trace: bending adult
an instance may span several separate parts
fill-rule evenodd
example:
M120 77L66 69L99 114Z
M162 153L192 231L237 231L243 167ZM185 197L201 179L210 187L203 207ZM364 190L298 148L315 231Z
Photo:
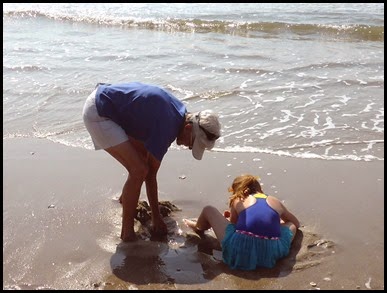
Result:
M152 222L152 233L159 235L167 234L167 227L163 220L158 207L158 191L157 174L164 156L172 143L176 140L177 145L182 145L192 149L192 153L195 159L201 160L205 149L211 150L220 136L221 126L217 115L210 110L206 110L194 113L188 112L186 106L177 98L169 92L159 86L137 82L106 84L98 84L96 88L88 97L83 108L83 117L84 123L91 137L96 150L103 149L124 166L128 172L128 177L124 185L120 199L123 209L121 237L124 242L137 240L134 228L134 221L137 206L143 182L145 182L147 197L151 208Z

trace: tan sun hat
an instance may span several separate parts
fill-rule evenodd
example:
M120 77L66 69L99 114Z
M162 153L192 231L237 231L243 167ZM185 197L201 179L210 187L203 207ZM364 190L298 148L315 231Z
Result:
M219 120L218 115L211 110L205 110L193 114L193 130L194 142L192 148L192 153L194 158L201 161L205 149L209 150L213 148L217 139L221 136L221 126Z

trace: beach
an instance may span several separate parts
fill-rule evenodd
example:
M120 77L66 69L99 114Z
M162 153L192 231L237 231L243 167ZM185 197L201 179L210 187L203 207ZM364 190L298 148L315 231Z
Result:
M352 289L359 290L384 289L384 3L227 3L77 3L3 3L3 289L120 289L124 290L201 289ZM202 161L195 160L190 151L172 142L158 173L159 199L179 207L164 218L168 228L167 238L159 241L151 240L144 225L135 224L140 239L133 243L120 243L122 207L117 200L127 176L126 170L104 151L96 151L82 119L82 111L86 99L99 83L125 83L137 81L162 87L184 103L190 113L211 109L217 113L221 122L221 136L212 150L205 153ZM302 223L289 254L271 270L258 269L252 272L231 271L222 263L220 250L212 231L200 238L183 224L183 218L196 219L205 205L213 205L221 211L227 209L228 188L235 177L244 173L259 176L264 192L280 198ZM147 200L144 186L139 200Z
M127 175L124 169L105 152L72 147L38 138L3 139L3 289L172 289L322 289L365 289L384 290L384 161L353 161L302 159L255 153L206 152L202 161L196 161L188 150L170 150L165 157L159 172L159 201L170 201L181 209L165 219L170 229L167 241L138 240L132 243L122 243L119 237L121 226L121 205L116 201ZM234 177L243 173L250 173L259 176L265 192L281 199L300 220L302 226L297 234L290 255L279 262L273 270L259 269L251 272L233 271L222 264L220 250L203 251L201 241L195 238L182 222L182 218L196 218L205 205L214 205L222 211L227 208L228 188ZM140 200L146 200L145 190L141 192Z

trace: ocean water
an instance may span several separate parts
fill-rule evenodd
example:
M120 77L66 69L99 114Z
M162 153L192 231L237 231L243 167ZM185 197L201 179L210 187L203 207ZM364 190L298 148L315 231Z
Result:
M197 111L209 108L219 113L222 124L222 136L213 150L217 152L237 152L266 153L281 156L330 160L358 160L365 161L384 160L384 3L287 3L283 4L265 3L125 3L102 4L96 3L58 3L50 4L24 3L8 4L3 4L3 140L21 137L35 137L50 140L73 147L92 149L92 142L82 122L82 109L85 100L98 82L119 82L138 81L160 85L166 88L187 105L189 111ZM180 148L174 142L170 148Z

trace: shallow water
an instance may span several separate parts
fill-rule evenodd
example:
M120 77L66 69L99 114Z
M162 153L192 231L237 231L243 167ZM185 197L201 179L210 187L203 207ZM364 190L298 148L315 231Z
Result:
M3 4L4 41L3 46L3 140L18 137L40 137L71 146L92 149L92 143L82 121L81 114L84 101L97 82L113 82L138 81L157 84L165 87L186 103L190 112L210 108L220 113L223 134L214 151L264 153L303 158L319 158L327 160L384 160L384 5L380 3L279 4L267 3L219 4L192 3L164 4L147 3L133 4Z

